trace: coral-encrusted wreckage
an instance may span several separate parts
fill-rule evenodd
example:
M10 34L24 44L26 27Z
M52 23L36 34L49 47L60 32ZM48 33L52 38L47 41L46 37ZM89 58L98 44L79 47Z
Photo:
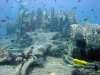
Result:
M45 61L44 62L44 58L47 54L50 55L57 57L62 57L67 64L70 64L74 66L72 67L77 67L88 68L92 66L93 68L95 67L93 63L89 62L92 61L100 60L100 26L96 24L91 24L87 22L86 23L78 24L78 20L77 20L75 12L73 9L69 9L65 11L60 11L57 13L56 13L54 8L51 8L50 12L49 13L47 9L44 10L40 8L37 9L37 11L31 10L33 11L28 11L24 8L20 8L19 11L18 16L15 23L8 23L7 26L7 32L10 36L10 34L15 34L17 35L16 38L14 45L10 46L10 45L5 48L1 47L0 51L3 51L4 54L0 54L0 62L1 64L5 62L10 62L12 61L16 63L17 62L19 62L20 63L18 67L16 69L16 75L26 75L26 73L30 65L38 64L39 65L43 65ZM72 75L85 75L83 74L74 74L77 72L75 71L79 72L79 70L74 70L73 72L72 70ZM78 66L81 64L85 65L83 66ZM86 62L82 60L86 60L88 62ZM99 69L100 67L97 63L98 67ZM79 65L75 65L78 64L80 64ZM92 73L90 74L92 75ZM74 63L75 62L77 63Z

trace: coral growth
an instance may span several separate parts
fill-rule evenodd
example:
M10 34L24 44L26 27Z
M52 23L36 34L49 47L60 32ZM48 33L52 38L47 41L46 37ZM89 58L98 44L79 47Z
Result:
M76 45L79 49L80 47L80 50L81 58L85 58L86 60L86 55L85 51L86 45L86 40L84 38L83 34L79 32L76 32L75 35Z
M96 31L99 35L100 34L100 27L96 29Z
M83 71L81 71L77 69L74 69L71 73L71 75L88 75Z
M37 59L36 62L38 65L43 65L44 64L44 60L43 57L41 57Z
M42 46L40 46L37 50L41 52L46 53L46 48Z
M90 50L88 52L88 58L92 60L100 60L100 48L96 49L90 48Z
M75 34L76 45L82 48L85 48L86 44L86 42L83 35L81 34L83 33L77 32Z
M100 75L100 74L90 74L93 75Z

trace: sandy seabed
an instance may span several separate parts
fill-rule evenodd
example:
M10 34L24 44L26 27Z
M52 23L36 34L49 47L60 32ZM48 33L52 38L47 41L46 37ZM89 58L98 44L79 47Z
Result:
M43 65L45 66L40 67L42 66L37 66L29 67L29 68L26 75L70 75L72 70L72 67L68 65L64 62L62 58L58 58L50 56L47 56L45 61L47 62ZM15 71L17 66L3 65L4 66L0 66L0 75L15 75Z

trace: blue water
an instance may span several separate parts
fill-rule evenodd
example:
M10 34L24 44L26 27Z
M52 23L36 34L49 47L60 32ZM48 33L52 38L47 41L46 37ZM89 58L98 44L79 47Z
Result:
M77 17L80 23L85 21L83 20L86 19L88 17L89 17L88 22L98 24L100 24L100 12L99 14L100 10L100 0L81 0L79 3L78 0L31 0L30 2L25 5L25 9L26 8L29 10L37 10L37 8L41 8L44 9L46 8L47 10L51 8L52 7L54 7L55 11L57 12L62 9L62 10L66 11L65 10L75 7L77 7L76 12ZM2 22L0 21L0 27L1 25L0 30L0 35L3 34L1 35L6 35L7 31L6 33L6 26L7 22L11 21L9 22L15 22L18 15L18 11L20 7L20 5L14 0L0 0L0 20L5 19L6 21L6 22ZM19 4L23 5L27 0L21 0L24 1ZM6 17L7 15L9 18L8 20ZM91 10L93 9L94 11ZM18 1L20 0L16 0ZM45 8L44 6L45 4ZM82 12L83 10L83 14ZM98 18L95 18L96 17Z

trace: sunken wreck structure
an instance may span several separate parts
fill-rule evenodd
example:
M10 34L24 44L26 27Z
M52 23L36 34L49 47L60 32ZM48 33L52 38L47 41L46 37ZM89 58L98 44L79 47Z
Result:
M94 61L100 60L100 26L96 24L92 24L88 23L89 22L79 24L75 12L75 10L71 9L69 9L65 11L60 10L60 11L56 13L54 8L53 7L49 10L38 8L35 12L34 10L28 11L24 8L20 8L19 11L18 16L15 23L8 23L7 26L7 33L8 35L12 34L16 34L16 39L14 40L14 44L10 45L6 46L8 47L2 47L1 45L0 53L2 52L4 53L0 54L0 64L2 64L6 62L14 63L18 62L20 63L16 69L16 75L26 75L26 73L30 65L39 64L37 65L42 65L45 63L44 58L48 55L54 56L57 57L61 57L65 61L66 65L69 64L73 66L71 67L77 68L89 69L90 67L94 68L95 67L95 63L100 69L100 65ZM77 75L74 73L79 72L77 73L82 72L79 70L73 70L72 73L72 75ZM90 71L86 73L93 75ZM76 74L79 75L84 75L82 74Z

